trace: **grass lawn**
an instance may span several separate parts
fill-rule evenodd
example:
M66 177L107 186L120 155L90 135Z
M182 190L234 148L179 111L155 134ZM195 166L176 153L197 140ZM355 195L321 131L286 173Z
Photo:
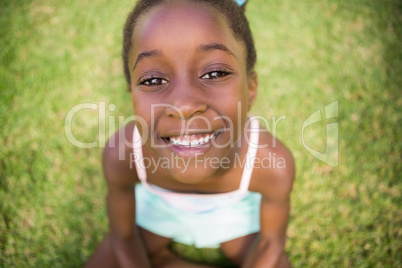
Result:
M402 6L400 1L339 0L279 1L250 0L247 12L255 38L258 53L259 95L252 112L277 122L275 133L293 152L297 165L297 177L292 195L292 209L286 249L294 267L402 267L402 259L401 156L402 148ZM133 112L123 76L121 59L122 25L134 1L79 0L64 1L48 0L1 0L0 8L0 267L81 267L108 229L105 207L105 185L102 175L100 157L104 140L121 125L118 118L127 118ZM74 137L83 143L97 142L94 148L83 149L73 145L65 136L65 120L72 108L83 103L92 103L96 109L81 109L71 120ZM313 156L306 148L322 152L326 150L327 124L338 127L338 138L330 133L327 143L340 146L330 154L330 165ZM336 101L338 105L336 117L303 127L303 123L314 113L325 115L324 107ZM216 253L177 246L176 250L186 255L209 261L219 257Z

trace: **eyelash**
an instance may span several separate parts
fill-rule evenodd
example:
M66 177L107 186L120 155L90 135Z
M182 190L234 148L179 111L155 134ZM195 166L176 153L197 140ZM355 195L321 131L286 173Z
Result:
M165 79L157 77L153 77L149 78L144 78L139 81L139 85L150 86L159 86L167 83L168 81Z
M147 87L156 86L160 86L168 83L169 82L165 79L160 77L149 77L151 78L143 77L145 78L141 78L138 84L144 86L149 86ZM230 74L230 72L222 70L214 70L204 74L200 77L201 79L212 80L222 78Z
M220 70L215 70L204 74L199 78L204 79L210 79L212 80L221 78L226 76L230 74L231 73L226 71ZM206 78L206 76L211 76L208 78Z

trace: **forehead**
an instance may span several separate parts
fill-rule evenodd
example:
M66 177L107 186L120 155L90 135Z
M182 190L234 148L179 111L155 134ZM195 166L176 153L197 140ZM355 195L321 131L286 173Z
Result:
M155 49L159 49L165 46L175 46L184 49L189 48L193 45L201 43L222 43L233 49L245 50L244 46L241 41L237 39L228 24L226 18L213 8L202 5L180 1L172 4L163 4L152 9L140 17L135 28L133 36L133 43L132 50L139 50L148 49L151 45L156 46Z

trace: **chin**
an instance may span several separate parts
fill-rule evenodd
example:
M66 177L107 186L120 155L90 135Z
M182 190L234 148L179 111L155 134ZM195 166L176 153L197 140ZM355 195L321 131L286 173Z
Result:
M177 181L184 184L197 184L202 182L206 180L212 176L216 173L216 170L209 168L204 168L202 164L202 163L197 167L193 166L182 169L171 169L170 172L173 178Z

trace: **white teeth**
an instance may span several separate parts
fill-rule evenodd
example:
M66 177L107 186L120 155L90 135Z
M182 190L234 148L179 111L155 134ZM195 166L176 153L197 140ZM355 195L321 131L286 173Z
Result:
M182 142L179 141L177 144L185 146L188 146L189 145L189 141L187 140L185 140Z
M198 140L195 140L191 141L191 144L192 146L200 144L199 143L199 141Z
M175 145L190 147L194 147L200 145L202 145L208 143L215 135L216 137L216 133L208 135L205 137L201 137L197 139L193 139L195 138L191 136L193 135L187 135L180 137L169 137L169 141Z

